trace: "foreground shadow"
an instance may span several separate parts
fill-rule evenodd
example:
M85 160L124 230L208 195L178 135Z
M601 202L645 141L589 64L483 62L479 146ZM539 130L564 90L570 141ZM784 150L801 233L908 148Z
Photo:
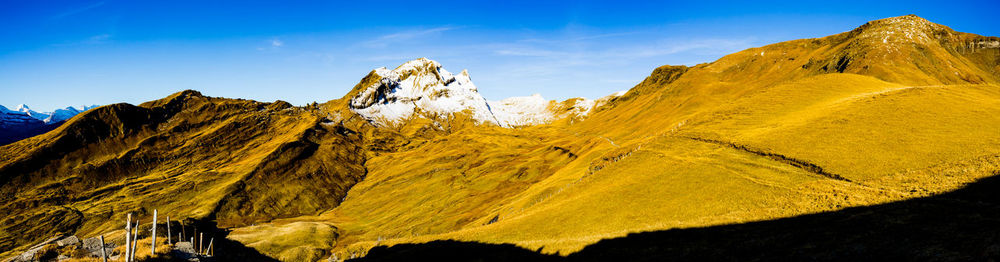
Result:
M277 262L279 261L261 253L255 249L247 246L237 241L231 240L226 237L230 234L230 229L219 228L214 217L199 220L189 219L185 220L183 228L178 221L174 221L171 226L182 231L184 235L190 237L198 234L207 239L212 239L214 257L201 257L196 261L207 261L272 262ZM173 253L167 257L161 257L144 260L147 261L190 261L185 257L177 253ZM203 248L208 242L202 242Z
M408 244L373 248L366 257L351 261L408 261L429 260L452 261L663 261L686 260L747 261L761 260L774 261L832 261L880 260L897 261L992 261L1000 259L1000 176L993 176L945 194L872 206L850 208L842 210L767 221L699 228L678 229L630 234L624 237L602 240L566 257L547 255L514 246L454 241L437 241L421 244Z

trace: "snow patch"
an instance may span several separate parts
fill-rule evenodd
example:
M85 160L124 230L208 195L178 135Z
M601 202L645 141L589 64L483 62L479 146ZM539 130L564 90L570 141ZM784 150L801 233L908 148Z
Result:
M412 117L418 110L423 113L432 115L445 116L460 112L467 112L474 119L481 123L486 122L499 124L491 112L489 104L478 92L477 88L472 82L467 70L455 75L442 68L438 62L424 58L410 61L392 70L381 68L375 70L376 74L381 77L379 81L363 90L351 100L351 107L354 112L379 125L388 125Z
M76 115L91 109L97 107L95 104L90 106L81 106L80 108L72 107L72 106L61 109L57 109L50 113L46 113L50 116L42 120L46 123L55 123L67 120L71 118Z
M97 107L97 105L74 107L70 106L62 109L57 109L52 112L40 112L32 110L27 104L21 104L16 107L16 110L10 110L5 107L0 106L0 112L9 114L13 113L26 115L30 117L41 121L47 124L55 123L67 120L78 114L90 109Z
M551 102L544 99L539 93L534 95L525 97L512 97L497 101L490 102L493 113L498 121L504 126L520 126L540 124L551 122L555 117L549 109Z
M443 68L438 62L424 58L420 58L403 64L391 70L384 67L373 70L379 80L359 91L350 101L350 109L377 126L386 126L396 124L413 117L443 118L458 113L465 113L480 124L489 123L504 127L511 127L544 124L567 117L580 117L588 115L593 108L607 102L612 98L624 95L628 91L621 91L597 100L582 98L574 98L560 103L545 99L539 94L522 97L513 97L497 101L487 101L478 91L466 69L458 74L453 74Z

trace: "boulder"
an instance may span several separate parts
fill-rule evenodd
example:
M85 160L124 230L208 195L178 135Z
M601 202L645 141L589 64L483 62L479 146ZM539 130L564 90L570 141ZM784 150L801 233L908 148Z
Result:
M73 245L79 245L80 243L80 239L75 236L70 235L72 236L68 236L56 241L56 243L59 247L63 247Z
M191 242L178 242L174 244L173 250L176 251L193 254L196 253L196 252Z
M47 252L51 250L51 248L47 248L45 247L53 243L61 237L52 237L36 245L31 247L25 252L15 257L10 259L9 261L14 262L24 262L37 261L37 258L40 257L45 256Z
M82 248L89 250L99 250L101 244L100 243L100 239L97 237L91 237L93 238L88 238L83 240L82 243Z
M177 244L176 242L172 251L174 257L183 260L192 261L192 259L197 262L198 257L192 243L188 242L178 242Z
M87 238L82 241L82 248L88 252L94 257L99 257L102 255L101 248L100 237L93 237L91 238ZM109 243L105 243L105 248L108 255L110 256L116 245Z

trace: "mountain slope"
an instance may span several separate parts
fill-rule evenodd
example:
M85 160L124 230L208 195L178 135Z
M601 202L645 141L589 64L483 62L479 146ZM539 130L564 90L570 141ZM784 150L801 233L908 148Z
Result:
M350 193L346 202L317 221L341 221L345 241L358 241L343 247L348 252L362 252L372 245L451 239L513 244L549 252L570 252L603 238L623 236L628 232L762 220L912 198L952 190L981 177L992 176L997 171L1000 146L992 127L1000 126L996 117L987 114L995 109L998 98L995 73L996 49L986 44L963 50L970 41L991 41L996 38L954 32L942 26L925 24L922 18L907 16L873 22L846 33L818 39L797 40L742 51L711 63L688 67L663 66L634 88L591 113L586 120L567 126L559 125L531 129L552 136L541 143L567 149L577 157L524 190L506 191L503 201L472 212L461 210L440 214L456 220L434 220L453 227L432 230L385 213L360 213L362 205L390 205L403 210L420 210L427 203L452 203L449 197L423 187L428 175L380 171L375 167L357 187L370 189ZM869 41L873 35L897 36L895 28L924 32L929 38ZM436 169L430 176L465 177L471 169ZM382 202L364 195L401 194L393 199L421 199L415 203ZM382 177L408 182L399 186L374 182ZM463 182L452 181L451 187L474 187L477 180ZM487 188L481 194L484 199L498 198L485 193L499 190ZM849 61L837 69L836 62L847 56ZM513 159L494 155L493 160L503 162ZM522 149L510 155L531 155ZM383 156L387 159L410 159L402 156ZM476 217L471 221L456 219L469 215ZM815 66L832 60L834 66ZM410 152L437 152L429 148ZM421 161L402 166L421 166ZM455 154L440 154L439 159Z
M722 73L720 78L724 81L738 80L753 83L775 83L817 74L836 73L851 73L871 76L886 81L910 85L970 84L997 83L1000 63L996 59L1000 45L1000 38L957 32L947 27L913 15L871 21L849 32L821 38L796 40L746 50L733 54L707 65L706 69Z
M329 209L338 204L349 187L364 176L364 154L359 154L358 137L352 131L328 123L303 108L293 108L285 102L268 103L206 97L194 91L184 91L166 98L137 106L118 104L100 107L86 112L49 133L0 147L0 198L4 203L0 208L4 220L0 248L8 251L56 233L95 234L119 229L119 219L127 213L144 216L155 208L178 219L200 220L209 218L227 226L247 224L282 217L310 214ZM26 218L32 216L71 221L64 227L51 227ZM49 210L67 210L60 214Z
M22 112L10 110L0 105L0 145L4 145L15 141L51 130L44 122Z

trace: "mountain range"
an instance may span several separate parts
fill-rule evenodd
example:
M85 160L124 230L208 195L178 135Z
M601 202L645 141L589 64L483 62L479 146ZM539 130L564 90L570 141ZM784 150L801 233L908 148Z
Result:
M458 113L466 114L478 124L486 123L503 127L512 127L550 123L556 120L573 117L584 117L594 107L622 94L621 92L595 101L583 98L577 98L559 102L546 100L537 94L529 97L513 97L498 101L487 101L478 91L467 71L455 75L442 68L438 62L424 58L420 58L403 64L392 70L378 68L365 77L361 84L349 93L351 111L377 126L386 126L397 125L415 117L434 119L449 116Z
M74 107L68 107L50 112L43 113L32 110L26 105L20 104L14 111L0 105L0 145L4 145L22 139L50 131L65 121L80 113L96 107L96 105L90 106L83 106L79 109Z
M55 235L98 236L121 242L126 215L149 224L154 211L171 216L172 226L216 235L223 260L312 261L361 257L373 250L445 240L494 245L511 244L528 252L576 256L603 241L649 231L716 227L833 212L937 196L1000 173L1000 38L959 32L913 15L874 20L850 31L826 37L788 41L740 51L712 62L690 66L662 65L633 88L598 99L547 100L537 95L490 102L480 95L467 70L454 75L433 60L418 58L394 69L380 68L371 71L343 97L299 107L280 101L270 102L211 97L190 89L137 105L119 103L86 110L50 131L0 147L0 255L10 258ZM929 244L920 248L944 254L989 254L989 246L936 244L949 230L928 232ZM899 252L899 259L933 258L902 245L879 251L843 247L858 252ZM803 236L798 251L809 250L819 236ZM986 205L963 198L948 202L958 206ZM998 231L986 225L971 225L986 233ZM809 253L788 252L788 257L810 258ZM988 206L983 216L991 220L996 206Z

